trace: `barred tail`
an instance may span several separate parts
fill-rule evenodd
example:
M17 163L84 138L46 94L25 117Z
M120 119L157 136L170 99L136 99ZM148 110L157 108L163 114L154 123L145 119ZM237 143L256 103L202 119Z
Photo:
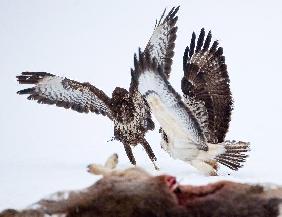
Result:
M243 167L243 163L247 160L245 159L250 155L245 154L245 153L250 151L250 143L246 142L238 141L225 141L224 143L225 152L222 154L216 157L217 162L218 162L228 167L233 170L237 170L236 171L240 168Z

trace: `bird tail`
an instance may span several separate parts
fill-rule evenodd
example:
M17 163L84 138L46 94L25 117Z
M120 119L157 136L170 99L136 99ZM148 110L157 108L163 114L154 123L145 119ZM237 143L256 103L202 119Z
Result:
M225 141L224 144L225 151L224 153L219 155L216 157L216 161L223 165L227 166L228 167L233 170L237 170L242 167L243 167L243 163L247 160L245 159L250 155L248 155L245 153L250 151L250 144L249 142L235 141Z

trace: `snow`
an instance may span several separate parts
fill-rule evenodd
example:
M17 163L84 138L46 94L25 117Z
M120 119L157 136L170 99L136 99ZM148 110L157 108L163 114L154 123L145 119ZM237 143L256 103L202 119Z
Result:
M223 167L219 177L206 177L201 175L192 167L181 161L171 159L160 147L160 136L157 131L147 134L147 138L158 158L159 173L154 168L141 146L133 149L138 165L155 174L164 173L175 175L180 183L201 184L222 180L234 180L244 182L253 182L282 184L281 163L281 140L280 136L282 116L281 85L281 64L282 33L281 29L282 9L280 1L228 1L220 0L216 3L209 1L130 1L52 0L48 1L26 0L1 0L0 5L0 76L0 97L1 101L0 122L0 210L10 207L23 208L58 190L80 189L90 185L99 178L86 172L86 167L90 162L102 163L113 153L119 153L121 169L130 166L121 143L115 141L106 143L113 135L113 124L104 117L93 114L81 114L52 106L42 105L28 101L24 97L17 95L16 91L23 87L17 84L15 77L23 71L44 71L80 81L87 81L102 89L110 96L116 86L128 88L130 80L130 67L133 67L133 54L138 51L138 46L144 48L152 33L155 19L159 19L165 7L180 5L179 19L174 61L170 80L175 89L180 91L180 82L182 74L182 57L185 47L189 44L192 31L200 32L201 27L212 30L214 38L223 46L231 81L231 87L235 103L230 129L226 138L251 142L252 150L244 168L236 172L230 171Z

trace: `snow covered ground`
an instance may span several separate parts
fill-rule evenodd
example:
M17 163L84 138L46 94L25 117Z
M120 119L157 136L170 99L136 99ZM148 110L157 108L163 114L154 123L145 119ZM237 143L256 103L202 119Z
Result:
M30 102L15 93L21 88L16 82L15 76L23 71L45 71L81 81L89 81L110 95L115 86L128 87L130 80L130 69L133 65L133 53L137 51L138 46L144 47L152 32L155 20L159 18L164 8L181 4L178 24L179 28L171 77L171 82L176 89L180 91L180 81L182 74L182 57L184 49L188 44L193 30L197 32L203 27L210 29L223 47L228 66L235 105L230 128L226 138L251 142L252 152L244 168L237 172L231 172L223 168L220 177L202 177L190 166L180 161L171 159L160 148L158 131L147 134L147 138L158 158L159 173L168 173L177 176L181 183L201 184L224 179L246 182L268 182L282 184L281 130L282 114L281 87L282 5L279 0L275 1L202 1L106 1L52 0L48 1L26 0L0 0L0 97L1 101L0 114L0 210L10 207L22 208L57 190L83 188L93 183L98 177L86 173L86 167L90 162L103 163L108 156L115 152L120 155L120 166L124 168L130 166L121 144L117 142L105 142L113 136L113 124L102 116L80 114L60 108ZM135 147L134 152L138 165L156 174L151 163L141 147Z

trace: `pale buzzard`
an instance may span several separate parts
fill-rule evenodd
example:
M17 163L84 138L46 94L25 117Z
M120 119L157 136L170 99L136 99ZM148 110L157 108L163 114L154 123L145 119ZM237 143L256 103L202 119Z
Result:
M183 99L173 88L168 81L162 66L146 51L143 53L139 50L139 60L135 54L135 69L131 71L139 91L147 101L154 115L161 126L162 140L161 145L173 158L180 159L191 164L205 174L216 175L218 167L217 162L227 166L232 169L236 170L241 167L247 156L245 152L249 151L249 143L232 141L225 141L225 136L228 129L233 102L229 86L229 79L222 48L218 46L217 40L210 46L212 36L210 31L205 40L205 31L202 29L196 44L196 35L193 33L190 46L186 48L183 60L184 76L182 80L181 87L184 94Z

